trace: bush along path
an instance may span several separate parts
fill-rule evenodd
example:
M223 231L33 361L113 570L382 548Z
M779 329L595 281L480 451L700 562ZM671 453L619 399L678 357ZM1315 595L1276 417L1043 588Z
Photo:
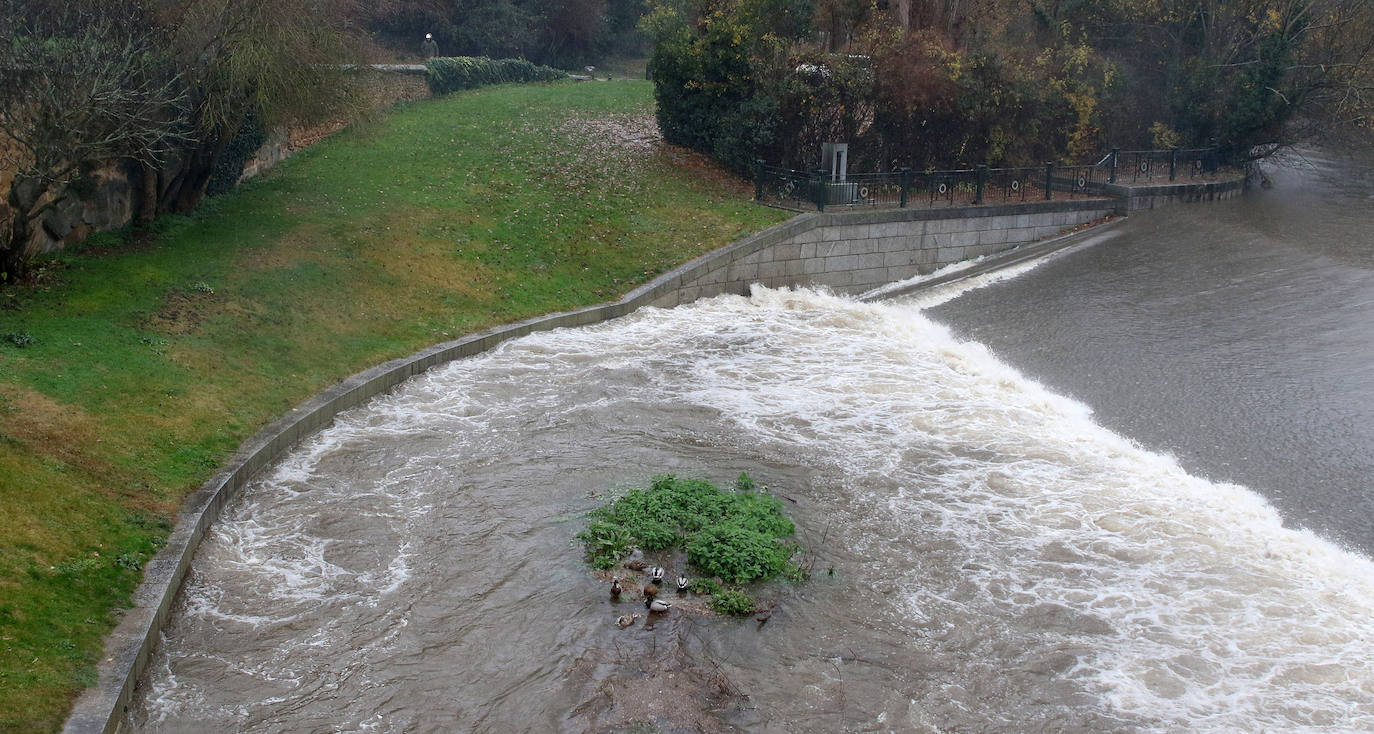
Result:
M159 548L184 497L208 479L247 437L323 389L367 367L496 325L611 300L670 268L780 221L787 214L751 204L749 183L719 172L700 157L659 142L647 81L495 86L402 105L376 120L341 131L187 217L168 217L137 233L98 236L75 250L39 262L34 284L0 291L0 639L0 733L56 731L81 687L92 683L102 640L141 577L141 566Z
M588 527L575 536L584 543L587 561L617 598L644 601L654 611L713 612L729 615L767 614L771 607L759 607L749 590L776 577L801 583L808 573L793 560L802 549L790 538L796 530L792 521L783 514L781 502L756 484L747 474L741 474L729 492L706 480L681 478L671 475L655 476L648 488L634 489L589 513Z
M439 95L486 86L510 83L548 82L569 77L566 72L546 66L539 66L523 59L492 59L485 57L441 57L428 60L426 64L425 80L432 94Z

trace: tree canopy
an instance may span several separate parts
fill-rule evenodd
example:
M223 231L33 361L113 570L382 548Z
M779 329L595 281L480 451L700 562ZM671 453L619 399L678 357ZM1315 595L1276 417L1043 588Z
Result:
M642 41L635 26L643 12L643 0L571 0L563 3L549 0L383 0L357 14L358 24L376 34L383 44L402 50L416 51L425 33L432 33L443 56L486 56L494 58L525 58L537 64L569 68L596 61L607 55L640 53Z
M1233 162L1261 156L1334 124L1369 124L1371 71L1374 67L1374 3L1362 0L908 0L879 3L856 0L652 0L643 27L656 43L651 68L656 80L660 123L667 139L708 152L741 171L757 156L801 168L814 166L822 141L849 141L852 163L882 169L978 163L1027 164L1050 160L1081 160L1112 146L1132 148L1214 146Z

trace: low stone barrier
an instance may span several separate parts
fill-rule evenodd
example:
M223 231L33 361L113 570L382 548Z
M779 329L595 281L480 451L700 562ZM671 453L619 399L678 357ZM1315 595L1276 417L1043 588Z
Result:
M1025 245L1110 215L1116 210L1113 200L1097 199L940 209L889 209L801 214L786 223L712 253L684 266L678 293L652 300L652 305L666 306L722 293L745 293L752 282L771 287L822 286L839 293L856 294L932 271L943 266Z
M1228 180L1145 186L1137 186L1105 183L1103 191L1117 200L1117 211L1122 214L1180 203L1195 203L1226 200L1242 196L1247 182L1243 176Z

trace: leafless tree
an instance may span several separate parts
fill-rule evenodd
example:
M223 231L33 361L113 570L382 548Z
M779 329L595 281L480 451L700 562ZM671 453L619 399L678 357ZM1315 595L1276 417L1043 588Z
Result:
M169 29L169 46L179 64L189 100L187 119L197 141L178 152L178 165L161 171L161 200L153 205L160 211L186 212L195 208L205 194L207 182L228 145L250 116L269 126L318 121L334 115L351 116L358 101L348 95L346 63L357 59L349 24L350 12L356 12L354 0L146 0L163 26Z
M132 2L88 0L66 3L37 0L0 0L0 150L7 151L7 168L15 172L6 197L9 210L8 235L0 239L0 284L22 276L26 270L29 245L40 218L66 195L69 185L85 176L100 162L126 158L155 163L171 146L187 138L190 132L182 122L184 97L179 80L163 54L163 41Z

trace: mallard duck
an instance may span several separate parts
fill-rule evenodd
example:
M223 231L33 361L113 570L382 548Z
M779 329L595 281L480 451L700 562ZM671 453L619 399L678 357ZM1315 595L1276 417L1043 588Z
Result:
M676 580L677 591L680 593L684 593L688 590L689 580L686 574L680 573Z
M670 603L656 599L645 599L645 607L652 613L662 613L668 611L672 606Z
M651 599L655 597L659 590L658 586L652 583L643 585L642 592L646 599Z
M655 584L662 584L665 576L665 570L661 567L655 567L651 568L650 575L651 581Z
M639 618L640 614L634 614L630 615L622 615L617 618L616 623L620 628L625 628L632 625L635 620Z
M610 588L610 594L616 597L620 596L623 590L618 577L613 577Z
M626 568L637 571L642 570L647 566L646 562L641 559L633 559L627 561L623 564Z

